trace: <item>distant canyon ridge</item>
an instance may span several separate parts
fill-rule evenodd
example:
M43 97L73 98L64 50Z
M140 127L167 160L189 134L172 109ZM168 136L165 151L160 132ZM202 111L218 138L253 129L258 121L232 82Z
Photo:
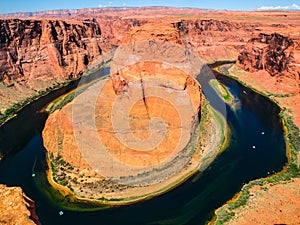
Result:
M235 12L157 7L145 7L143 8L133 8L66 10L57 10L33 13L21 13L9 14L0 16L0 67L0 109L3 113L11 104L22 100L22 96L31 95L50 86L68 79L80 76L88 69L98 65L109 58L112 51L124 42L135 42L140 37L139 33L143 32L149 40L156 39L163 41L171 41L180 45L188 46L207 63L223 60L235 60L238 67L250 72L264 71L280 80L286 80L293 90L298 87L300 70L300 42L297 12L287 12L283 13L275 12Z

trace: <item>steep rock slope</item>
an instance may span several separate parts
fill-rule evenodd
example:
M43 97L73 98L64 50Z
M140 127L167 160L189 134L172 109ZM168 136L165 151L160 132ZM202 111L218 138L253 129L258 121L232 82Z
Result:
M235 66L230 69L230 73L237 75L238 79L266 93L278 103L282 108L286 108L289 114L293 117L295 122L298 127L300 126L300 113L299 115L300 106L299 102L300 98L300 46L299 31L295 29L294 33L290 36L277 33L266 34L262 33L257 35L254 35L244 47L239 55Z
M237 57L242 46L247 39L249 34L255 30L255 25L250 23L234 22L235 21L208 19L191 19L187 20L182 20L178 22L173 23L173 25L180 33L180 35L185 45L187 45L193 48L205 62L212 62L216 60L235 60Z
M5 224L12 225L16 224L29 225L33 225L37 224L40 225L40 223L34 209L34 202L25 195L20 187L8 187L4 185L0 184L0 213L1 217L0 220L0 224Z
M250 72L255 72L260 70L264 70L268 72L271 76L285 76L289 77L293 79L299 80L300 72L300 60L299 56L300 50L300 39L292 39L277 33L267 34L261 33L255 37L251 38L248 42L243 48L241 52L238 57L237 65L243 69Z
M87 19L81 22L77 22L58 20L30 20L8 19L6 20L0 20L0 32L1 36L0 43L0 81L4 81L6 85L13 85L15 81L33 89L38 89L40 85L38 81L47 81L55 79L60 80L75 77L82 74L90 63L92 61L101 54L100 39L101 31L98 23L93 19Z

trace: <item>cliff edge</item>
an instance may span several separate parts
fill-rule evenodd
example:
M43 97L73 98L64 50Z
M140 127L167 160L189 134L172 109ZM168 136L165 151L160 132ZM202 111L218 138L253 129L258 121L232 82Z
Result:
M0 184L0 212L1 216L0 220L0 224L6 224L13 225L17 224L28 225L40 225L39 219L36 214L35 211L34 201L29 198L25 195L20 187L8 187L4 185Z

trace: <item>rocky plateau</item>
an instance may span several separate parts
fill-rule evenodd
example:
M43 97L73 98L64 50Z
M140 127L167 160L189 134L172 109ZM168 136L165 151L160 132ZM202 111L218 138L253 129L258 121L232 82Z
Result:
M293 116L296 125L300 128L300 29L299 24L300 16L298 12L261 11L257 12L239 12L166 8L151 8L62 10L33 13L20 13L0 16L0 79L0 112L4 113L12 105L49 87L72 78L80 77L87 70L100 64L111 56L110 51L121 46L139 47L139 43L148 46L156 42L168 43L193 51L205 64L223 60L236 62L229 72L235 74L237 79L258 90L265 92L282 107L286 108L289 114ZM157 108L163 108L173 113L164 116L170 127L178 127L176 111L172 111L168 104L160 99L144 98L143 78L150 76L165 79L159 70L172 74L171 79L180 87L179 91L185 91L191 100L190 105L194 110L187 121L191 122L193 117L198 114L201 107L201 89L187 73L177 68L165 68L161 62L144 61L125 68L121 61L116 61L115 70L100 96L96 101L98 105L95 118L96 124L95 134L107 140L104 144L115 157L135 166L145 166L144 158L148 158L151 165L167 156L158 147L153 154L138 153L127 147L120 147L120 143L111 136L111 125L107 124L112 103L121 95L125 98L134 89L138 88L140 101L132 108L130 125L135 131L136 138L149 138L149 132L145 127L151 118L156 117ZM79 124L71 124L71 103L62 109L49 116L43 134L45 145L55 159L61 160L81 176L96 176L91 167L78 150L73 131ZM249 207L258 206L260 210L253 210L245 216L255 222L263 214L270 220L280 215L281 220L288 224L297 220L299 213L291 210L299 200L299 181L297 180L288 184L293 192L288 194L289 201L272 197L275 192L282 196L287 195L286 186L280 185L270 188L269 192L253 189L252 192L257 193L255 205L251 199ZM3 205L14 193L8 191L0 195ZM130 152L129 156L136 153L134 158L125 158L123 152ZM126 192L124 186L120 185L115 188ZM269 199L270 204L266 205L262 199ZM63 180L65 174L59 174L58 179ZM21 209L29 215L24 204ZM162 143L166 146L173 146L174 143ZM71 179L76 183L75 177L70 172ZM169 56L178 59L175 52ZM176 132L169 134L176 139ZM238 224L248 224L241 220ZM190 124L188 130L194 129ZM265 212L264 207L271 209ZM178 91L174 95L181 95ZM285 213L277 210L282 209Z

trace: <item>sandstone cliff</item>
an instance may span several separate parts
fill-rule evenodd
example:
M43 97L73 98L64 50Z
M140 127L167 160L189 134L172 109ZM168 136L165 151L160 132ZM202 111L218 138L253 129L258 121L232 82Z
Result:
M181 39L183 40L184 44L190 46L193 50L199 54L199 55L206 63L211 62L218 60L234 60L236 59L241 48L244 43L248 38L249 33L253 32L255 29L255 25L251 23L239 22L225 20L205 19L188 19L173 23L173 26L179 31Z
M284 77L289 77L299 82L300 72L300 39L292 39L277 33L268 34L260 33L260 34L250 39L244 47L238 57L237 65L243 69L250 72L255 72L260 70L264 70L268 72L271 76Z
M182 44L192 49L207 63L216 61L217 60L236 60L242 47L249 38L249 34L255 31L256 27L261 25L261 24L245 22L225 21L213 19L195 19L193 18L184 20L179 17L171 18L165 17L161 18L149 17L125 18L115 16L111 16L109 21L107 17L102 16L98 20L101 25L103 36L107 41L117 45L136 42L144 40L156 40L165 41L178 44Z
M9 19L5 20L0 20L0 31L1 35L0 46L0 81L4 81L8 85L13 85L15 81L33 89L39 89L48 85L43 82L51 80L63 80L67 78L77 77L83 73L91 62L101 54L100 39L101 31L98 23L93 19L87 19L80 22L76 22L59 20L32 20Z
M180 17L170 17L171 12L175 15L179 13L171 9L161 8L156 9L159 15L153 15L154 9L146 8L144 9L88 9L84 11L78 10L73 12L61 11L51 11L50 16L58 14L72 18L67 20L53 19L10 19L0 20L1 37L0 48L0 81L4 81L7 86L15 85L15 89L24 91L22 84L27 88L36 90L47 86L50 80L53 82L82 74L91 63L104 51L108 51L112 45L119 45L133 40L139 32L151 39L151 31L154 35L156 29L160 28L160 40L171 41L176 38L174 42L181 43L192 48L206 62L212 62L216 60L236 60L242 47L252 34L256 34L262 29L266 30L275 29L279 31L284 31L287 25L265 24L254 21L240 21L213 19L196 19L192 18L184 19ZM206 17L208 12L190 9L190 11ZM91 13L97 19L89 19L87 13ZM13 96L0 91L4 97ZM299 44L294 43L292 48L298 48ZM212 13L210 17L217 17L217 13ZM188 12L188 9L180 12ZM130 13L135 13L133 17ZM76 14L76 18L71 16Z
M119 16L109 15L105 15L103 16L97 17L97 22L98 20L101 27L101 36L105 44L104 47L103 51L107 50L104 48L111 48L111 44L112 45L116 46L121 44L122 42L123 36L132 29L135 29L140 26L144 24L150 22L146 19L134 18L122 18Z
M37 224L40 225L40 223L34 209L34 202L26 196L23 192L21 188L17 187L8 187L4 185L0 184L0 213L1 217L0 220L0 224L4 224L13 225L17 224L28 225L33 225Z

